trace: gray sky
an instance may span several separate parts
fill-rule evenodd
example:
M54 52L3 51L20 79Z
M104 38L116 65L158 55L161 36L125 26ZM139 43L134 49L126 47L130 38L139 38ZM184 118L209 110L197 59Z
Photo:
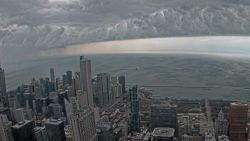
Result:
M73 44L87 43L100 41L160 37L185 36L216 35L249 35L250 31L250 4L249 0L0 0L0 59L5 62L16 60L33 58L37 56L37 52L46 50L66 47Z

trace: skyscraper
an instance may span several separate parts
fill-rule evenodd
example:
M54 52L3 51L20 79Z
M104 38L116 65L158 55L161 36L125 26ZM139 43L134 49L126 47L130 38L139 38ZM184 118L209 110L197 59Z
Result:
M0 141L13 141L13 137L11 131L11 125L12 125L11 121L9 121L6 115L2 114L0 114Z
M69 121L71 128L73 141L96 141L96 130L94 117L94 113L92 109L88 107L84 107L84 108L77 111L70 115Z
M125 83L125 76L119 76L118 81L119 79L119 82L122 86L122 92L125 93L126 86L125 85L126 81Z
M48 119L45 123L45 125L48 135L49 140L52 141L66 141L66 138L64 130L64 122L59 120L52 119Z
M94 107L93 98L92 81L91 65L91 61L83 56L80 56L80 78L81 84L82 94L86 94L87 101L88 102L84 105L89 106L92 108Z
M15 141L33 141L37 140L35 138L34 126L32 125L34 125L33 121L29 120L24 120L26 121L20 122L19 123L12 126L12 133Z
M4 104L6 107L7 103L7 96L6 89L5 76L5 72L3 68L2 69L0 64L0 105L1 103Z
M72 84L72 71L67 71L66 74L67 80L67 84L71 86Z
M55 90L56 88L55 82L55 78L54 69L52 67L50 70L50 81L52 86L52 90Z
M130 96L130 112L129 127L129 131L132 132L139 132L140 130L140 126L139 111L139 104L138 91L138 87L137 85L135 86L129 90Z
M97 94L98 102L99 106L105 106L111 103L112 102L111 95L111 90L110 79L110 75L107 73L100 73L102 74L97 74Z
M52 67L50 70L50 80L51 82L55 82L55 78L54 69Z
M247 124L247 119L248 105L244 103L231 103L230 106L229 115L230 113L229 124L229 133L230 141L245 141L246 128Z
M112 98L114 101L116 97L117 98L120 97L123 92L122 91L122 85L119 83L118 76L112 76L111 79L111 90Z
M76 96L76 93L79 91L81 91L81 82L80 73L79 72L75 72L75 75L74 75L72 87L73 87L73 95Z

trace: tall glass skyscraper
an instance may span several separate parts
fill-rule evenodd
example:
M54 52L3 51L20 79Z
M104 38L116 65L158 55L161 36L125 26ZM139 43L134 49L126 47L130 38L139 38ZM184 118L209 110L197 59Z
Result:
M135 86L129 90L130 96L130 114L129 127L129 131L132 132L139 132L140 130L140 126L139 111L139 104L138 91L138 87L137 85Z
M5 72L3 68L2 69L0 65L0 105L1 103L4 104L6 107L7 101L7 96L6 89L5 76Z

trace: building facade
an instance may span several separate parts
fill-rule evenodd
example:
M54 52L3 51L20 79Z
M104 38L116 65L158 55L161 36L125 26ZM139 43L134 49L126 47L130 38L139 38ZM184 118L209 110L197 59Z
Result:
M140 124L139 109L139 105L138 90L138 86L136 86L132 87L129 91L130 95L130 112L129 127L129 132L139 132L140 130Z
M24 120L26 121L19 122L19 123L12 126L12 132L14 140L15 141L36 141L34 129L34 122L30 120Z
M0 141L13 141L13 137L11 131L11 125L12 125L11 121L9 121L6 115L2 114L0 114Z
M167 127L177 129L177 106L171 104L166 101L157 101L159 100L155 101L154 102L151 106L151 120L152 128L163 127Z
M230 104L229 117L230 115L229 124L229 133L230 141L245 141L246 138L245 138L247 123L247 119L248 105L244 103L232 103Z
M64 129L64 122L60 120L50 119L48 119L45 123L45 125L48 135L49 140L54 141L66 141L66 139Z
M83 56L81 56L80 59L80 78L81 84L82 94L86 95L87 103L83 105L91 107L92 109L94 106L93 100L93 96L92 79L91 64L91 60L88 59Z
M122 92L125 93L126 89L126 83L125 76L119 76L118 80L119 82L122 86Z
M224 112L223 114L222 110L218 113L218 117L216 121L215 122L215 128L216 134L217 136L226 135L228 134L228 122L224 117Z
M97 91L98 105L100 106L104 106L109 105L112 101L111 96L111 92L110 75L107 73L100 73L102 74L97 74Z
M88 107L83 108L85 109L81 109L77 111L70 115L69 123L70 123L72 138L73 141L96 141L96 129L95 125L94 114L92 110Z
M0 64L0 105L1 103L6 106L7 106L7 98L6 87L5 76L5 72L3 68L2 69Z
M39 127L41 126L38 126L34 128L35 133L36 141L48 141L49 140L47 132L45 126Z

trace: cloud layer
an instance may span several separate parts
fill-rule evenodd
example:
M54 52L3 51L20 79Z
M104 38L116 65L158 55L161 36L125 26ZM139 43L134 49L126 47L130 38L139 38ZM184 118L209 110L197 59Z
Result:
M249 35L250 31L250 6L248 0L208 0L141 0L0 0L0 59L5 61L15 58L31 58L37 55L35 52L42 50L52 49L65 47L73 44L94 42L98 41L128 39L155 37L182 36L217 35Z

